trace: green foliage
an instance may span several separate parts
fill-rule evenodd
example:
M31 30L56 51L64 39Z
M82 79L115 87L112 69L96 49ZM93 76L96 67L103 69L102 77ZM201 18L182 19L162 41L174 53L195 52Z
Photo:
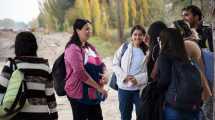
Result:
M104 38L100 37L91 37L89 41L91 44L95 45L96 48L100 55L102 55L102 57L104 57L113 56L113 55L120 44L118 43L113 43L113 41L106 41Z
M165 15L164 16L165 12L165 9L164 0L149 0L148 2L149 6L148 15L143 17L145 18L145 25L148 26L153 22L160 20L160 21L164 21Z
M39 25L45 27L50 30L55 30L57 31L66 30L73 24L75 19L78 18L85 18L91 20L93 24L93 28L95 36L96 35L100 35L102 31L103 32L107 31L107 29L109 29L116 28L118 23L117 22L116 1L117 0L46 0L46 1L40 4L40 8L41 12L40 16L38 17ZM144 19L146 19L142 16L147 16L148 12L148 4L147 0L122 0L121 3L123 7L122 11L124 19L124 22L125 28L128 28L135 24L136 22L141 21L138 23L144 23Z
M93 25L94 35L100 35L100 32L105 32L109 29L117 28L118 23L117 20L117 12L121 12L116 10L116 0L46 0L40 4L40 8L41 12L40 16L38 18L39 26L48 28L48 29L57 31L66 30L71 26L76 18L86 18L92 21ZM170 23L175 20L181 18L181 9L186 6L190 4L190 0L120 0L123 7L122 11L124 20L124 28L129 28L136 24L146 25L146 26L150 25L153 21L161 20ZM204 16L208 16L206 20L210 19L211 10L210 6L210 0L192 0L192 3L200 7L203 11Z
M46 28L51 31L54 30L60 31L63 30L64 19L65 13L66 15L66 10L70 8L73 4L74 0L45 0L45 1L40 3L40 8L41 14L39 16L39 22L40 26L42 26Z

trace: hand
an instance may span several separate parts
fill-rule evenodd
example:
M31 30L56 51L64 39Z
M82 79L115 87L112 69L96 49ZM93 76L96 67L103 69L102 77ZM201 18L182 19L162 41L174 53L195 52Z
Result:
M105 97L109 96L108 95L107 91L102 88L98 88L97 90Z
M198 33L195 29L192 28L191 30L192 34L192 38L195 40L199 40L200 39Z
M133 86L138 84L137 80L134 78L130 80L132 82Z
M128 75L123 82L126 83L127 83L133 79L135 78L131 75Z
M101 85L104 85L108 83L108 79L107 74L100 74L101 77L100 82Z

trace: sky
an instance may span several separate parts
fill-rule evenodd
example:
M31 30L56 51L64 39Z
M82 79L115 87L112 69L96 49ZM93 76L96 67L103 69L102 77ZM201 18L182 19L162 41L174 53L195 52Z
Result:
M8 18L12 19L17 22L23 22L27 23L36 18L39 14L39 6L38 2L43 0L0 0L0 19Z

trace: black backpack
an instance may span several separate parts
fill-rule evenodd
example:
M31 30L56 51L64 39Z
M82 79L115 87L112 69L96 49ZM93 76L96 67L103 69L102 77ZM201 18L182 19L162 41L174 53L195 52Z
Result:
M117 79L115 72L113 72L110 80L109 85L112 89L117 91L118 90ZM129 42L125 42L123 45L120 57L120 67L121 65L121 60L128 47Z
M52 75L54 82L54 88L58 96L65 96L66 94L65 89L64 91L64 87L66 82L66 69L64 59L64 53L62 53L56 60L54 63L52 70Z
M191 62L185 63L177 60L172 63L171 76L171 82L169 86L165 97L167 104L168 104L175 108L175 109L189 111L195 111L200 109L202 101L201 99L202 87L200 73L196 66Z
M164 96L157 87L157 81L151 81L153 82L148 82L147 86L144 88L141 94L141 100L140 107L140 111L138 111L137 116L137 120L163 120L163 110Z

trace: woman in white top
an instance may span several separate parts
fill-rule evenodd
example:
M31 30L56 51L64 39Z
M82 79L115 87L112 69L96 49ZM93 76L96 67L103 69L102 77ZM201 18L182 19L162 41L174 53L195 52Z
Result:
M146 65L147 59L147 47L145 43L144 42L145 31L143 27L139 25L137 25L132 28L131 33L131 41L127 43L125 43L116 51L113 62L113 71L115 72L117 79L117 84L119 88L118 92L119 102L119 107L121 115L121 120L131 120L132 116L133 104L135 105L136 111L136 115L140 106L140 101L139 92L141 88L145 87L145 86L147 82L147 69ZM126 48L125 52L123 53L123 48Z

